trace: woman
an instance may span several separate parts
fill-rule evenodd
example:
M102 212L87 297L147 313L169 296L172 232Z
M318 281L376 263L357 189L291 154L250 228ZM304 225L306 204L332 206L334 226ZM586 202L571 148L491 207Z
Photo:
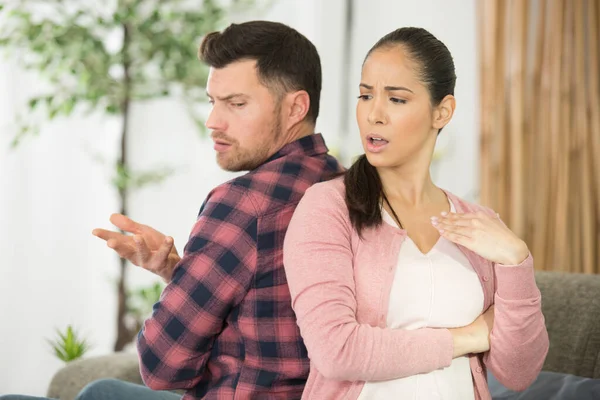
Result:
M294 309L312 364L303 399L490 399L485 373L488 368L504 386L523 391L538 375L548 350L548 338L541 310L541 297L534 279L533 261L526 244L510 231L494 212L465 201L433 185L429 171L437 135L451 119L455 109L454 87L456 78L452 58L446 46L423 28L401 28L383 37L368 53L363 64L356 114L365 155L361 156L344 176L315 185L307 191L293 215L284 243L284 261Z

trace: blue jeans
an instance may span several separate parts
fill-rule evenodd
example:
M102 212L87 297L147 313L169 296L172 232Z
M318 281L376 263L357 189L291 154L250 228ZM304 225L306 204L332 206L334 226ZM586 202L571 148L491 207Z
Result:
M180 400L182 396L176 393L165 391L155 391L144 386L118 380L114 379L101 379L88 384L78 395L75 400ZM0 400L53 400L43 397L38 397L18 395L7 395L0 396Z
M488 382L490 391L494 400L595 400L600 399L600 379L593 379L558 373L542 371L532 385L523 392L517 392L510 390L505 387L490 373L488 373Z

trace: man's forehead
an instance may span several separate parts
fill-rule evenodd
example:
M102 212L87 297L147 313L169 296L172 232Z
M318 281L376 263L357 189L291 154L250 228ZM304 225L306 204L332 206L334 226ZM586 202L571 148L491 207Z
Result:
M241 61L236 61L225 66L221 68L210 67L209 72L209 81L212 77L212 80L229 80L233 77L240 78L254 78L255 81L258 78L256 64L256 60L243 60Z
M249 97L253 97L261 93L268 94L269 90L261 82L258 77L255 66L256 61L243 61L230 64L223 68L210 68L206 89L208 95L214 98L230 97L233 94L245 95Z
M222 68L218 68L210 67L207 84L207 89L218 90L229 90L236 87L238 91L242 87L251 88L260 84L255 66L256 62L252 60L250 61L238 61L230 64Z

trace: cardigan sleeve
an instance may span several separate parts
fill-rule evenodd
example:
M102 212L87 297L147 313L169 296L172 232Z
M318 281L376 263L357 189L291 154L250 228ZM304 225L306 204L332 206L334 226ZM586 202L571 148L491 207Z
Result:
M531 385L537 377L542 368L549 349L549 339L541 306L542 302L541 294L536 284L533 258L531 254L518 265L506 265L493 263L495 279L494 309L494 323L490 336L490 349L483 357L483 362L501 384L512 390L522 391ZM498 215L494 211L488 208L484 208L485 212L492 216Z
M494 296L495 312L494 324L490 336L490 351L484 355L483 361L498 380L507 388L518 391L524 390L532 384L541 370L549 348L549 340L541 307L541 294L536 284L532 258L531 254L521 264L512 266L499 264L494 264L494 269L496 284L496 291Z
M319 373L329 379L371 381L395 379L436 370L451 365L453 353L453 339L448 329L434 329L404 330L377 327L358 323L356 317L357 306L353 268L353 253L351 247L352 228L342 194L331 181L314 185L307 191L297 207L289 226L284 243L284 264L292 299L293 308L312 363Z

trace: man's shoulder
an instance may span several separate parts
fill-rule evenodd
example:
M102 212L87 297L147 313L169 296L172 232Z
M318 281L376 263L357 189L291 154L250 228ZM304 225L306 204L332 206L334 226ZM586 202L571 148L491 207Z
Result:
M212 189L207 196L200 210L200 216L207 213L214 214L223 214L224 221L231 214L233 210L237 211L238 216L241 211L248 218L255 218L258 214L256 205L249 194L249 190L242 185L238 184L239 177L223 183Z
M273 161L245 174L235 178L226 183L228 190L235 191L238 196L244 196L255 205L257 216L273 213L282 209L296 206L305 194L308 189L340 171L339 164L335 158L328 156L317 159L310 157L293 155Z

